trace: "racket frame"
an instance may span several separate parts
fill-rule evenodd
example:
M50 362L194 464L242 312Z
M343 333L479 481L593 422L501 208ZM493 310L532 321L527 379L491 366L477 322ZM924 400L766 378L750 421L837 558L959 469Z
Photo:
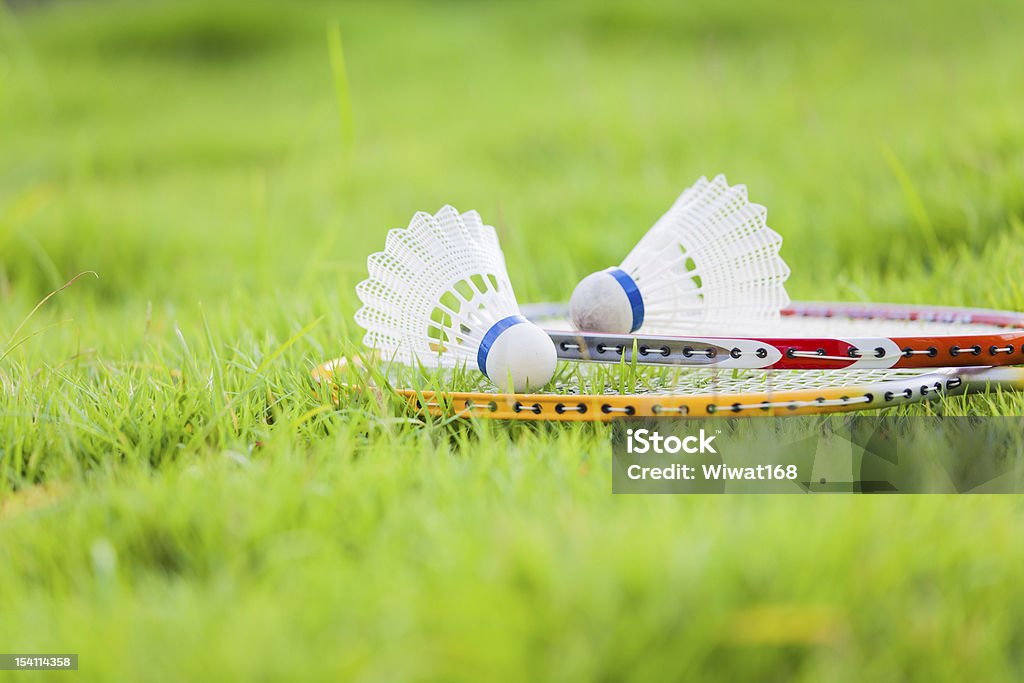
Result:
M702 367L792 370L937 368L947 367L1024 365L1024 314L1007 311L936 306L815 302L795 302L781 312L784 318L810 318L825 319L843 317L856 320L915 321L1006 328L1005 332L988 332L977 334L823 337L672 336L633 334L606 334L546 328L561 360L614 363L622 361L648 365L672 365ZM545 327L545 318L562 317L566 308L559 304L535 304L522 306L524 315Z
M967 368L959 367L939 369L910 377L853 383L839 386L728 394L724 393L612 395L518 394L474 392L444 392L395 389L394 393L404 398L412 409L438 416L447 416L529 421L602 422L628 418L672 416L686 418L722 418L752 416L785 416L835 413L885 408L994 389L1024 390L1024 368ZM337 359L320 365L311 373L317 382L330 382L338 387L359 387L343 382L345 359Z

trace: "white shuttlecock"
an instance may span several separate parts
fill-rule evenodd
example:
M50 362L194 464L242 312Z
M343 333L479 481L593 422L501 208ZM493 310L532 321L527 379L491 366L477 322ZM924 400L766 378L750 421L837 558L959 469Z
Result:
M541 388L553 377L557 361L555 348L548 335L521 315L507 272L495 229L483 224L477 211L460 214L452 206L444 206L434 217L421 211L414 216L408 228L389 230L384 250L368 257L369 278L355 288L363 305L354 318L367 331L363 341L390 359L409 364L419 363L434 367L453 367L463 364L474 365L501 388L510 384L515 392Z
M570 315L577 329L611 333L630 333L643 327L644 332L670 334L760 325L778 319L780 310L790 302L783 285L791 272L779 255L782 237L766 225L766 208L749 202L745 185L729 186L723 174L710 181L702 177L680 197L637 244L620 266L591 274L577 284L570 301Z

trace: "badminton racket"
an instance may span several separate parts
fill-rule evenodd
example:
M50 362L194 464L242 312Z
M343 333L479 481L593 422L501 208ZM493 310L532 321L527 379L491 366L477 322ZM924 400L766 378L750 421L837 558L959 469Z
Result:
M481 391L429 391L392 385L390 389L407 401L412 408L438 415L536 421L607 421L620 418L661 416L712 417L818 414L885 408L980 391L1024 389L1024 368L971 368L957 367L932 370L813 370L800 372L680 367L639 370L634 384L626 387L608 381L613 372L579 372L565 380L556 380L554 392L541 394L498 394ZM313 371L314 379L341 387L381 390L368 385L364 372L348 377L346 360L338 359L321 365Z
M596 362L635 362L646 365L673 365L723 368L796 369L805 370L938 368L956 366L998 366L1024 364L1024 313L970 308L884 304L828 303L795 303L783 310L779 322L737 334L735 329L710 331L714 334L679 336L638 334L606 334L572 330L564 304L537 304L521 306L524 315L544 327L554 342L560 359Z

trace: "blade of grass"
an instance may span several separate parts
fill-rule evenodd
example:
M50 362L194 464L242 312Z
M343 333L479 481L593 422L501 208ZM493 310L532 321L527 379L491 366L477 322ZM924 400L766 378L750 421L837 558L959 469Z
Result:
M14 342L20 332L29 321L48 300L69 287L86 274L90 274L94 276L98 279L98 274L93 271L84 271L76 275L62 286L52 291L39 301L26 317L21 321L10 336L8 343L8 347ZM12 348L7 348L0 357L1 361L8 353ZM19 346L25 339L18 342ZM29 336L35 336L35 333Z
M936 231L918 191L906 169L889 146L883 143L881 147L883 155L890 168L900 185L909 209L916 222L922 237L926 244L928 249L934 253L939 252L940 246Z
M354 137L354 133L349 85L340 27L339 23L335 23L328 27L327 37L330 65L334 82L334 88L337 101L340 127L343 145L346 149L351 147Z

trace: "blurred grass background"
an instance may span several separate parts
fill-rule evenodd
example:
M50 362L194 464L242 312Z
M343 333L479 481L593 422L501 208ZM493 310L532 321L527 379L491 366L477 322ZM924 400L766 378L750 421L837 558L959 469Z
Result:
M0 4L0 600L0 650L81 651L83 675L95 680L266 679L338 680L663 680L667 678L798 680L1020 680L1022 669L1021 506L1014 498L906 499L611 498L607 431L594 426L409 425L391 411L357 400L336 409L309 390L308 368L355 347L353 285L364 276L365 257L418 210L475 208L499 229L520 300L564 299L581 275L615 262L695 177L724 172L769 208L769 224L784 235L793 298L838 298L1024 308L1024 89L1024 5L1018 2L964 3L497 3L21 2ZM953 414L1021 414L1019 397L949 401L936 409ZM38 300L83 270L95 271L47 303L18 335L13 333ZM335 29L344 48L346 98L328 45Z

